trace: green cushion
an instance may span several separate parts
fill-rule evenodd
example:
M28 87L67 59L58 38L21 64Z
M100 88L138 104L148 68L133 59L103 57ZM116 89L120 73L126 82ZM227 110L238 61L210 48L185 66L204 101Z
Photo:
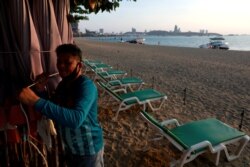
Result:
M98 74L102 77L106 77L110 75L121 75L126 73L126 72L119 70L109 70L105 72L99 72Z
M111 94L116 98L121 101L123 100L119 95L114 92L102 82L98 81L100 82L97 82L97 83Z
M125 71L117 70L109 70L106 72L110 75L114 75L125 74L126 72Z
M103 63L99 60L84 60L83 62L86 64L98 64Z
M143 82L140 78L132 77L127 77L129 78L125 78L121 79L122 84L136 83L142 83Z
M153 89L142 89L144 90L140 90L136 91L123 94L119 95L121 99L124 99L122 100L132 97L136 97L140 100L138 101L144 101L150 99L163 97L165 95ZM136 103L136 100L131 100L127 101L127 104L131 104Z
M146 112L145 111L141 111L145 117L149 120L155 125L161 129L167 134L170 136L185 149L187 149L194 145L204 141L208 141L214 146L226 141L228 141L245 135L246 134L235 129L214 118L210 118L208 119L190 122L172 129L168 129L167 127L163 126L154 118Z
M213 146L217 145L220 143L245 135L245 133L241 132L236 129L233 128L214 118L208 118L210 119L201 120L188 123L185 124L181 126L174 128L170 130L176 137L177 135L179 139L189 147L193 145L206 140L210 142Z
M156 98L160 98L166 95L160 93L157 91L153 89L145 89L132 92L119 94L116 93L108 87L102 82L99 81L98 84L108 91L108 92L121 101L125 100L125 99L133 97L136 97L140 100L138 101L143 101L152 99ZM132 104L137 103L137 101L135 100L130 100L125 102L129 105Z
M184 144L186 143L184 143L176 136L172 132L168 130L169 129L161 125L159 121L158 121L153 117L151 115L144 111L141 111L142 114L151 122L156 126L162 130L171 137L185 149L189 148L188 147L188 146Z
M95 71L95 69L106 68L111 68L111 66L103 63L99 63L101 64L96 64L90 65Z
M116 86L121 84L117 81L119 81L122 82L120 83L124 85L129 84L133 84L140 83L144 82L140 79L135 77L126 77L128 78L124 78L117 80L111 81L109 84L112 86Z

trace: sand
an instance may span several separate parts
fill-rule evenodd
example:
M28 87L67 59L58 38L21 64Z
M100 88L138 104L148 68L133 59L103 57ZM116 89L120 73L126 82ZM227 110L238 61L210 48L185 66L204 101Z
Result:
M106 63L111 65L115 68L127 71L129 76L134 76L142 78L147 84L145 87L152 87L168 95L168 99L162 109L150 114L161 120L174 118L178 119L181 123L212 117L214 117L238 129L241 119L241 114L244 109L245 111L242 130L250 136L250 52L244 51L230 51L174 47L144 45L124 43L114 43L89 41L82 38L75 38L76 43L82 48L84 57L88 59L101 60ZM107 167L114 166L120 167L127 166L170 166L170 162L175 158L179 158L180 154L166 139L160 138L159 134L140 117L138 110L132 109L119 113L118 121L113 119L115 114L112 110L113 106L105 103L105 97L100 97L99 102L99 118L104 130L105 148L104 160ZM246 167L250 166L250 145L249 143L239 159L229 162L227 162L223 153L218 167ZM198 167L215 166L213 162L215 157L212 154L207 156L199 156L193 161L184 166L191 167L196 166ZM186 97L184 102L184 90L186 90Z

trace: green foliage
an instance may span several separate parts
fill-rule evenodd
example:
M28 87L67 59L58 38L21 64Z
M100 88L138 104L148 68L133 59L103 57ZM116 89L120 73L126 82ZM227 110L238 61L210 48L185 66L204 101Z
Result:
M86 20L89 18L85 15L91 14L89 13L94 13L96 14L101 11L101 12L105 12L104 11L110 12L114 10L118 7L119 7L119 3L123 0L70 0L70 13L68 17L69 22L77 22L80 20ZM95 6L93 9L91 6L90 1L94 1ZM137 0L133 0L131 1L135 1Z

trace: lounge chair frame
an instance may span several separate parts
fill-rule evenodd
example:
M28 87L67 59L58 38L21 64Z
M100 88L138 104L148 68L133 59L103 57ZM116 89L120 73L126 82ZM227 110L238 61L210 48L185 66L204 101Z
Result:
M84 64L86 69L84 70L87 72L91 71L92 72L96 73L98 72L102 72L107 70L112 69L112 66L109 65L101 62L102 63L89 63L85 62Z
M108 93L115 101L119 103L119 106L116 113L115 119L117 119L120 112L128 109L136 105L142 106L143 110L146 110L147 106L153 111L160 110L163 105L165 101L167 98L167 96L159 93L159 95L151 98L150 99L142 100L139 97L135 96L137 95L126 98L123 98L117 93L122 92L123 94L127 94L127 90L123 88L113 90L108 87L103 83L99 81L99 82L96 83L99 85L103 88L104 92L104 93ZM156 106L152 104L154 102L160 102L160 104ZM134 92L142 92L146 90L144 90L138 90Z
M181 141L176 140L176 139L172 133L167 130L166 126L175 124L174 125L177 127L183 126L175 119L166 120L158 123L156 123L149 118L150 117L151 117L145 110L140 112L141 116L151 125L159 131L165 137L177 148L183 153L180 159L178 160L174 163L172 163L172 166L175 166L182 167L187 163L193 160L198 156L204 153L205 152L209 151L213 154L217 154L216 155L215 165L218 166L220 158L221 151L224 151L227 159L229 161L231 161L239 157L245 147L250 139L248 135L239 136L239 137L226 141L214 146L210 142L206 140L191 146L192 147L184 148L183 143L181 143ZM240 143L235 153L230 155L226 146L233 143Z
M124 71L118 70L112 70L114 69L111 70L98 72L97 71L94 79L95 81L99 79L100 79L104 81L104 82L114 80L125 77L128 74Z
M111 88L112 90L116 89L123 88L131 92L136 90L140 90L143 86L145 84L141 79L133 77L128 77L126 78L116 79L108 81L108 79L106 85L106 86ZM128 82L122 82L127 79ZM130 80L132 81L129 81Z

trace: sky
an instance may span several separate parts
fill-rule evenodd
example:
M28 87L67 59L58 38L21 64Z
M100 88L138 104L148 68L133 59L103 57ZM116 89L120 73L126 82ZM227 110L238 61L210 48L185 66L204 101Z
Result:
M182 32L192 31L194 32L198 32L202 29L208 30L208 32L211 32L223 34L250 34L250 0L173 0L137 0L136 2L127 0L123 0L115 11L92 14L89 15L89 20L85 21L80 21L79 26L80 31L85 32L85 28L94 31L99 31L100 28L104 29L105 33L122 33L130 31L134 27L137 32L141 32L155 30L173 31L175 24L179 27Z

